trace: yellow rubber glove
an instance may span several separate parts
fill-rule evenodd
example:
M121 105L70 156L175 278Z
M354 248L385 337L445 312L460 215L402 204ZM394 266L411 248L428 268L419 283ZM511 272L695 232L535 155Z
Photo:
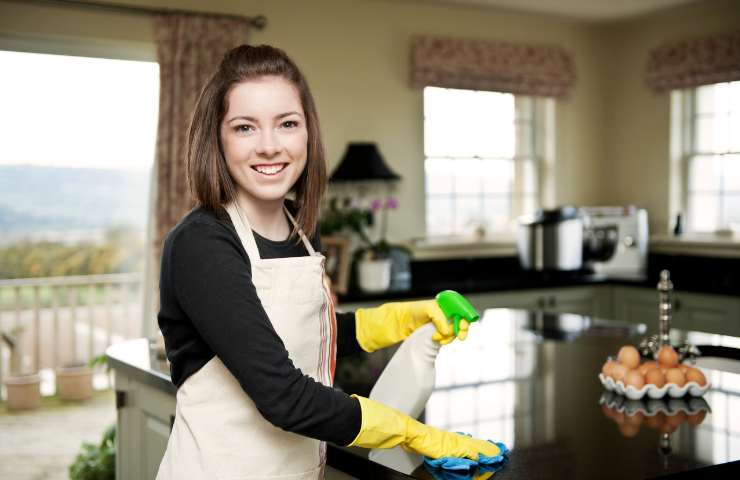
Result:
M371 352L399 342L407 337L419 327L431 321L437 330L432 337L436 342L444 345L455 339L452 326L447 319L435 300L422 300L407 302L395 302L387 303L375 308L358 308L355 313L356 323L356 336L359 344L366 352ZM469 324L465 320L461 321L457 338L464 340L467 336Z
M362 413L362 422L360 432L349 446L355 446L367 448L392 448L399 445L405 450L432 458L449 457L468 458L477 461L479 454L494 456L500 454L500 449L492 443L463 435L444 431L426 425L394 409L364 397L351 395L359 400Z

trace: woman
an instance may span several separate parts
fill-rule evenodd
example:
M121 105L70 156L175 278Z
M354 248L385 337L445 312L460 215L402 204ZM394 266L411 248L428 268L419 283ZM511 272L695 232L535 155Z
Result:
M389 448L401 444L405 449L432 457L495 455L499 449L487 442L436 430L377 402L332 389L336 346L345 351L360 347L368 352L401 341L422 324L433 322L437 330L433 339L446 344L455 337L435 301L393 303L340 316L339 329L326 284L316 229L319 205L326 183L325 163L316 109L306 81L294 63L282 51L269 46L242 46L229 51L197 102L189 132L187 166L190 186L198 206L184 217L167 236L163 250L160 287L161 307L158 317L171 367L172 379L178 388L176 417L157 479L235 479L258 478L305 479L322 477L327 442L371 448ZM289 191L295 194L295 201L285 200ZM304 232L314 232L310 242Z

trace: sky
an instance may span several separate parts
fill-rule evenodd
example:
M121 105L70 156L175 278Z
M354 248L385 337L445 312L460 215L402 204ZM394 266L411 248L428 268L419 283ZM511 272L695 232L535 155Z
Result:
M153 163L156 135L159 89L159 68L158 63L0 51L0 165L41 165L50 166L118 169L148 169Z

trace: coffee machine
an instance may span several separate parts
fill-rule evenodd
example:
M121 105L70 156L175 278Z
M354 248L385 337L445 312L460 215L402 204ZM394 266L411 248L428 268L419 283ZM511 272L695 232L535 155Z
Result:
M579 271L586 270L616 278L633 278L645 275L647 264L648 226L646 210L632 206L622 207L581 207L565 206L550 210L541 210L532 215L520 218L517 242L517 248L521 265L525 270L548 271Z

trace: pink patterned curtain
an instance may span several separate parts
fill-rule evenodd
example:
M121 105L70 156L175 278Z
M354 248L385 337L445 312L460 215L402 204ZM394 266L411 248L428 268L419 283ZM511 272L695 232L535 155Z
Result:
M206 15L167 14L154 17L154 33L160 70L160 90L159 115L156 152L157 184L155 206L155 225L154 252L157 265L163 240L167 233L194 204L187 185L185 166L186 134L193 109L202 88L215 71L226 52L235 46L246 43L250 20Z
M736 32L689 40L661 46L651 51L647 65L646 80L649 87L656 91L664 91L673 89L690 88L708 84L740 80L740 31Z
M565 97L574 85L576 77L575 64L570 54L564 48L549 46L535 46L494 41L428 36L417 36L412 41L411 64L411 87L435 86L439 87L497 91L525 95L556 97Z

